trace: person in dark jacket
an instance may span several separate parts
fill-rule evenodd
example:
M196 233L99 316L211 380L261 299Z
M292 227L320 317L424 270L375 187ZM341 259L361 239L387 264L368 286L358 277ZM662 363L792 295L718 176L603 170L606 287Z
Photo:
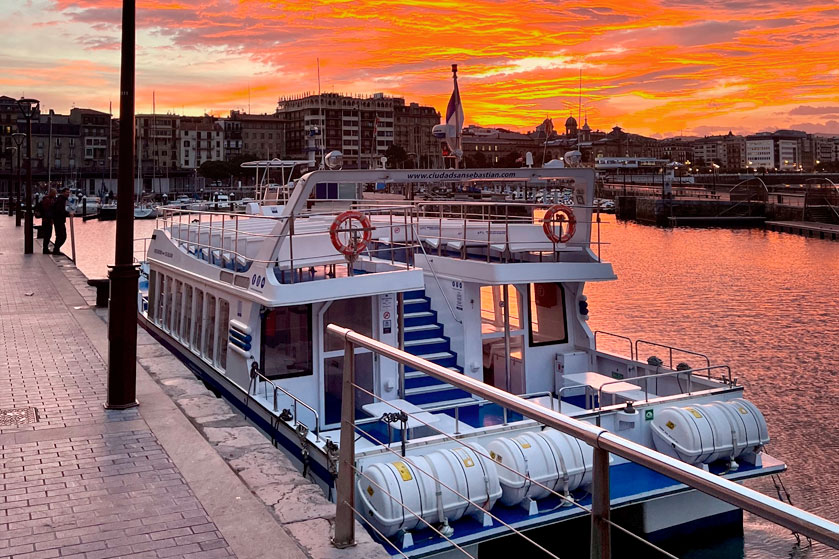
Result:
M52 206L52 212L53 226L55 230L55 239L53 251L54 256L60 254L60 249L66 240L67 235L66 230L66 219L68 215L66 205L70 192L70 187L63 187Z
M41 229L43 241L43 254L50 254L49 244L52 233L52 222L53 224L52 214L53 206L57 197L57 192L55 188L50 188L48 192L38 203L41 220Z

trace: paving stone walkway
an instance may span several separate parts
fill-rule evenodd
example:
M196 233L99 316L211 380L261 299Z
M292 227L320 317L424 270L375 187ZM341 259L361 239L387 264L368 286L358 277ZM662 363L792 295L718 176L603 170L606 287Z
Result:
M210 558L265 555L244 545L234 550L165 449L145 418L143 407L119 411L104 410L107 363L80 324L95 316L87 303L63 276L57 263L62 258L42 254L39 242L33 255L23 256L23 232L10 217L0 216L0 559L147 557ZM156 407L154 396L144 395L150 415ZM251 536L240 537L233 527L228 530L234 539L255 539ZM305 557L296 547L289 556ZM278 525L263 527L273 531Z
M34 255L23 256L22 229L14 227L14 220L0 215L0 559L144 557L223 557L289 559L386 559L389 555L356 522L356 546L339 550L330 545L336 508L315 484L300 475L298 468L226 401L216 398L182 363L144 331L138 330L137 396L141 406L123 411L104 410L107 369L107 310L95 309L96 292L67 257L42 255L37 241Z

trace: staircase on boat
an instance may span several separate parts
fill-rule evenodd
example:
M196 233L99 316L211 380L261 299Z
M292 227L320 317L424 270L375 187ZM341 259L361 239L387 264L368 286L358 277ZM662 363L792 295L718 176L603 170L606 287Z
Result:
M405 292L404 304L404 327L405 351L412 354L461 373L463 368L457 366L457 355L451 350L450 339L444 335L444 326L437 321L437 313L431 307L430 300L423 290ZM405 366L405 394L404 399L422 408L427 408L473 400L470 394L412 368Z

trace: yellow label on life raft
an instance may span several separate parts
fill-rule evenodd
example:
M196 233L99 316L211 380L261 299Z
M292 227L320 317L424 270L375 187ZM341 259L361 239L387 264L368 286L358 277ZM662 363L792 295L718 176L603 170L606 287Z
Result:
M522 448L524 449L531 448L531 445L527 442L525 442L520 440L518 441L517 441L521 447Z
M748 415L748 411L743 407L738 407L738 411L742 414L744 415Z
M369 485L367 486L366 492L372 497L374 493L374 492L373 488Z
M460 448L452 449L452 453L456 455L462 462L465 467L474 467L474 462L472 458L464 449Z
M673 430L675 428L675 424L671 421L668 421L665 425L671 430Z
M404 463L400 461L396 462L391 463L399 473L403 481L411 481L413 478L410 471Z
M693 408L686 408L687 411L691 413L694 417L699 419L703 418L703 417L698 411Z

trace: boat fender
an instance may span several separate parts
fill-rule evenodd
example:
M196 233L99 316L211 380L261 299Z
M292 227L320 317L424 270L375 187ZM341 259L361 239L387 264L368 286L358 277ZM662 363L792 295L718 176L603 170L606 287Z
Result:
M574 235L576 228L576 219L572 209L566 205L558 204L550 207L545 214L542 220L543 230L547 238L553 243L567 243ZM561 230L563 222L567 225L564 234L557 234L554 228L554 224L559 224Z
M341 213L335 219L329 229L329 233L330 239L335 249L342 254L351 259L356 257L364 250L371 239L373 229L369 217L358 211L354 210L350 210ZM349 233L346 243L342 241L338 234L341 232ZM350 224L354 221L359 223L360 227L354 227ZM361 232L361 239L357 238L356 234Z

